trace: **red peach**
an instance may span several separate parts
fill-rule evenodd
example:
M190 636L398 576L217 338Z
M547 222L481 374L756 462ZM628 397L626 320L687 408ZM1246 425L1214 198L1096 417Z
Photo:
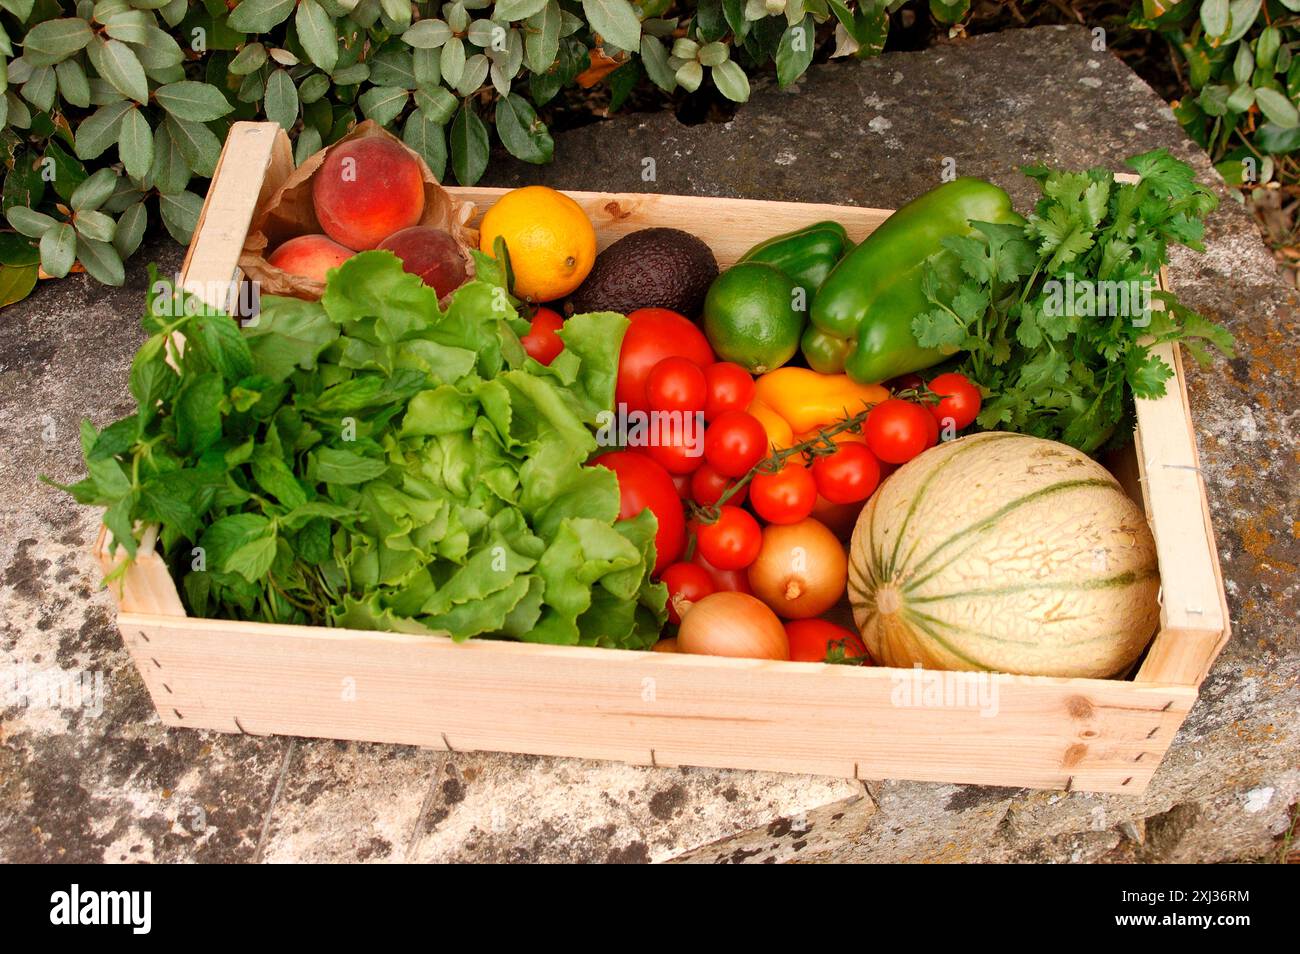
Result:
M322 282L326 281L326 271L336 267L354 254L352 250L343 246L322 234L309 234L293 238L280 245L268 258L269 264L292 274Z
M454 238L445 230L422 226L416 226L394 233L379 244L378 249L392 251L402 262L405 271L419 276L425 284L435 289L440 298L463 284L467 277L465 258Z
M368 137L343 144L332 151L312 178L312 194L316 215L324 231L337 242L358 251L376 248L386 236L419 223L424 210L424 185L419 164L403 146L384 138Z

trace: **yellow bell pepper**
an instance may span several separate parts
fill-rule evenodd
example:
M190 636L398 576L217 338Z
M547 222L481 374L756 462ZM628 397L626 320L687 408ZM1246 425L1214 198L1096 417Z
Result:
M879 384L857 384L845 374L822 374L806 368L784 367L760 376L756 381L755 394L748 409L763 425L773 446L782 449L814 435L818 430L836 423L888 398L890 393Z

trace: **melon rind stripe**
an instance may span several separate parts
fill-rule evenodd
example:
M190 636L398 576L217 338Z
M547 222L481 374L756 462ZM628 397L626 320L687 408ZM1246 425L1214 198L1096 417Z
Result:
M1129 571L1110 577L1079 581L1057 580L1038 581L988 589L965 590L939 595L921 597L913 596L908 599L909 603L931 603L960 598L996 597L1031 591L1037 589L1049 589L1067 591L1087 591L1111 589L1127 586L1147 580L1158 575L1156 569L1152 567L1142 571Z

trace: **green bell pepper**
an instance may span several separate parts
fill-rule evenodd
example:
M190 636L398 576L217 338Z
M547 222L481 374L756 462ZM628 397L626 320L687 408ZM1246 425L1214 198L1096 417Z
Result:
M805 295L805 310L811 307L819 288L852 245L843 226L834 221L821 221L797 230L772 237L753 247L740 258L739 262L758 261L773 265L790 277L797 287L803 287Z
M974 234L970 221L1023 225L1006 193L987 181L966 177L942 184L899 209L838 264L824 282L811 306L811 323L801 342L810 367L825 374L844 371L858 383L875 383L935 365L952 353L919 346L911 330L913 318L931 307L921 287L926 263L934 255L943 285L960 281L957 258L941 244L947 237Z

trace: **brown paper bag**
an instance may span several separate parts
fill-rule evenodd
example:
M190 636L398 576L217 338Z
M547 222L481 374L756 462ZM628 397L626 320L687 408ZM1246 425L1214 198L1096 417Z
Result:
M466 225L474 216L475 205L455 198L443 189L421 156L375 122L367 120L359 124L338 142L306 159L256 210L242 250L239 264L247 280L259 283L261 293L318 300L324 292L324 283L288 273L269 264L265 258L282 243L296 236L322 232L313 207L310 179L334 148L356 139L374 136L386 137L401 146L419 162L425 185L425 206L420 225L444 229L461 245L469 278L474 276L474 264L469 249L478 247L478 231Z

